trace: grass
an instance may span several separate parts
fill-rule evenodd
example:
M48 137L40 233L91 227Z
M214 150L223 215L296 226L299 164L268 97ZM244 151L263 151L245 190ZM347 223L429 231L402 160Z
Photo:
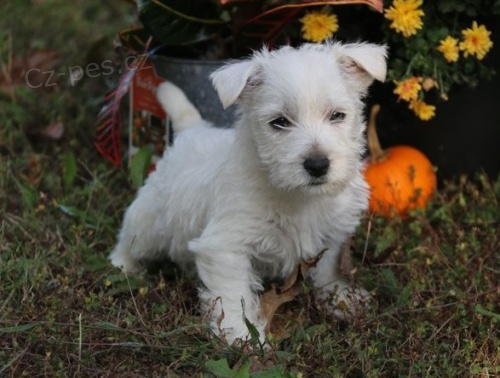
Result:
M94 152L92 141L99 100L113 78L84 79L75 86L63 81L54 88L33 90L18 86L15 99L3 93L0 102L0 376L104 376L137 377L142 376L303 377L487 377L500 375L500 182L480 175L472 179L460 178L441 186L438 196L425 212L417 212L404 221L366 218L354 239L355 280L377 294L372 305L350 324L337 321L316 306L312 295L303 295L281 309L278 320L283 333L272 341L272 350L230 347L213 337L197 310L196 293L191 282L172 271L126 277L108 264L107 258L124 210L135 194L126 169L114 169ZM3 37L0 48L4 63L9 51L21 55L35 48L54 48L61 54L58 69L87 63L89 59L114 59L110 50L113 35L133 18L133 9L119 2L45 0L31 3L10 4L0 20L0 29L11 33L12 49ZM65 132L61 140L44 137L43 128L57 121L63 122Z

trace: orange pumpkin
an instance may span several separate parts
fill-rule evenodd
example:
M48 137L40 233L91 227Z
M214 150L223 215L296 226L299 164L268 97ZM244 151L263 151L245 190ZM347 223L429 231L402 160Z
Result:
M375 212L387 217L397 214L403 217L408 211L419 207L423 209L436 190L436 175L432 164L422 152L410 146L394 146L382 151L376 132L375 119L380 108L379 105L374 105L371 112L367 131L370 154L365 172L365 177L371 189L369 204L370 211Z

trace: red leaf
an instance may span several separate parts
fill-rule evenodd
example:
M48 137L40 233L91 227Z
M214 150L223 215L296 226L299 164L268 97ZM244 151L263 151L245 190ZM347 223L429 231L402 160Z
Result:
M123 127L120 107L121 101L129 89L133 78L137 70L133 69L127 71L122 77L116 90L113 91L105 96L105 102L98 115L98 125L94 144L96 149L115 166L119 167L121 163L121 156L120 139L122 128Z

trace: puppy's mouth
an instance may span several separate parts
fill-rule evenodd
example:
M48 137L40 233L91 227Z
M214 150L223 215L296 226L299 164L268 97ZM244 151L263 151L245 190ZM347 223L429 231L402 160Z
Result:
M308 185L311 186L319 186L323 185L327 183L327 180L321 179L318 179L310 181Z

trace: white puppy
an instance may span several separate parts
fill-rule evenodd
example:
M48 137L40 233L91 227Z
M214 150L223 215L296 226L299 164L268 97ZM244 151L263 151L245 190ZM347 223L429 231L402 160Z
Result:
M202 282L200 296L203 309L209 314L214 331L224 334L229 343L249 335L244 316L264 335L265 322L260 315L259 297L264 279L282 279L288 277L303 259L313 258L327 248L317 266L309 272L320 298L335 297L331 305L334 312L339 301L352 306L367 294L364 290L353 290L339 277L338 262L341 246L352 233L367 205L368 190L362 174L363 165L361 157L365 147L362 99L374 78L383 82L386 72L386 47L366 43L346 44L333 43L324 45L306 44L299 48L284 47L274 51L262 50L246 60L230 63L213 73L211 78L225 108L236 102L240 105L240 115L234 129L211 128L179 89L170 83L163 83L158 90L159 99L172 120L177 137L126 212L118 243L110 257L112 263L127 272L139 272L146 262L167 257L184 268L195 270Z

